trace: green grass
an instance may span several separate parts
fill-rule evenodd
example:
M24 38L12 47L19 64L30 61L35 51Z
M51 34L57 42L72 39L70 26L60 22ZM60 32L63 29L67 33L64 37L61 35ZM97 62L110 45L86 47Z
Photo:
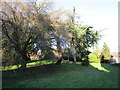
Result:
M110 71L106 69L102 66L101 65L100 63L90 63L90 65L97 69L101 71L110 72Z
M32 67L39 66L40 65L49 64L53 63L53 62L49 60L37 61L39 60L35 60L29 63L27 63L27 68ZM1 66L1 70L4 71L16 69L18 69L18 67L22 66L20 65L10 65L12 66L2 67Z
M112 66L108 64L101 64L103 65L97 64L92 64L88 66L83 66L79 63L75 64L65 63L60 64L62 65L56 65L52 64L40 66L29 68L25 71L4 71L3 74L3 88L118 88L118 67L116 66Z

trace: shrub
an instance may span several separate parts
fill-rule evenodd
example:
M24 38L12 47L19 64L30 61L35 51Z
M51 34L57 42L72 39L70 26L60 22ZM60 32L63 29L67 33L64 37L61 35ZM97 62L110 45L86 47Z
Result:
M101 62L100 58L99 60L95 54L90 54L88 55L89 59L89 62L92 63L100 63Z
M89 65L89 61L90 60L86 59L82 61L82 65L87 66Z

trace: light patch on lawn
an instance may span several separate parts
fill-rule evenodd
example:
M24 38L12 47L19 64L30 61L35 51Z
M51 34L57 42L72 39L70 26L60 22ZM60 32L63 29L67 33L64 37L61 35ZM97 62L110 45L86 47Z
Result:
M27 64L26 68L35 67L41 65L47 64L51 64L53 62L49 60L45 60L43 61L38 61L27 63ZM14 70L19 68L21 65L10 65L12 66L0 67L0 71L1 71Z
M98 63L90 63L90 65L94 67L95 68L96 68L101 71L109 72L111 72L100 65L102 64Z

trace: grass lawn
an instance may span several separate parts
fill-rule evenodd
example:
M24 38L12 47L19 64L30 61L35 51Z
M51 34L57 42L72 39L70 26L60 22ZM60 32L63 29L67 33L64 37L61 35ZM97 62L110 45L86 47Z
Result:
M112 66L108 64L99 64L93 63L88 66L83 66L80 64L63 63L60 65L51 64L39 66L28 68L24 71L20 71L16 70L3 71L2 76L3 77L2 84L2 88L118 88L118 66Z

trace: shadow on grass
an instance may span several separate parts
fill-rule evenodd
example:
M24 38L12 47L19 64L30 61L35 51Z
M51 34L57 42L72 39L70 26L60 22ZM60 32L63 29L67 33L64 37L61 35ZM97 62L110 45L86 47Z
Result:
M46 64L48 65L44 65L33 67L27 68L23 71L18 69L12 70L2 71L2 85L3 87L6 86L4 87L9 86L7 87L11 86L11 83L14 84L18 82L19 81L28 80L37 79L38 77L41 78L45 77L49 75L50 76L49 72L50 74L51 72L51 74L56 72L59 67L60 66L58 66L54 64Z
M18 69L14 70L2 71L2 77L3 81L6 80L17 80L15 79L20 80L32 79L32 78L34 79L38 77L39 74L40 78L44 77L49 75L49 76L55 73L60 72L67 72L76 70L78 71L82 71L86 69L87 68L91 69L91 71L94 67L95 68L98 70L108 72L110 71L101 66L101 64L95 63L91 63L90 66L82 66L81 64L77 64L69 63L70 64L66 63L62 63L61 65L52 64L48 64L34 67L26 68L27 69L23 71Z
M5 80L3 79L7 80L11 79L12 80L16 80L14 79L21 80L27 79L31 78L29 79L33 78L37 78L38 75L41 75L41 78L43 76L47 76L49 73L49 75L55 73L59 72L63 72L66 71L64 72L71 71L75 68L76 68L75 65L79 67L82 65L78 64L71 64L73 63L69 64L63 63L61 65L51 64L41 65L33 67L26 68L26 69L22 71L22 70L17 69L11 70L2 71L2 79Z
M91 84L92 80L97 81L101 80L101 78L104 78L105 81L103 82L108 82L106 81L106 77L109 75L106 72L110 71L109 70L109 64L108 66L104 68L103 66L107 66L106 65L97 64L93 64L93 63L88 66L82 66L81 64L65 63L60 64L62 65L50 64L40 66L32 67L28 68L25 70L24 71L16 70L3 71L2 75L3 83L3 88L6 87L13 87L13 86L22 88L23 85L24 88L24 84L30 83L30 84L34 82L39 82L39 83L42 82L41 80L43 80L43 82L45 82L45 86L47 82L48 83L49 80L51 84L52 82L52 81L48 79L52 78L54 82L57 78L59 82L60 79L62 81L58 83L64 83L64 80L67 78L68 81L65 81L70 83L70 79L72 83L74 80L75 79L78 83L79 79L80 81L83 80L83 82L88 81L89 81ZM18 83L18 85L15 83L22 82L20 81L25 82L27 81L27 83L22 84L22 87L21 85L20 87ZM100 71L105 71L102 73L98 71ZM111 74L108 78L109 78L110 77L111 79ZM64 76L68 76L66 77L64 79ZM38 86L40 87L39 84L37 84ZM35 85L33 85L33 86L37 85L35 83ZM88 78L85 80L83 79ZM107 81L108 80L110 79L107 79ZM106 68L107 68L108 68L107 70ZM71 76L71 80L70 78ZM44 80L45 78L45 81ZM39 81L36 81L37 80ZM58 85L59 87L59 84ZM89 84L88 85L89 87Z
M34 67L27 68L24 70L23 71L19 69L11 70L2 71L2 78L3 82L6 81L4 82L11 80L15 81L18 80L25 80L38 78L38 76L41 78L47 76L49 76L58 72L66 72L71 70L72 71L74 67L74 66L72 63L71 66L70 65L65 64L67 65L64 65L60 64L62 65L50 64L45 64L47 65L42 65ZM71 67L69 69L69 65Z

